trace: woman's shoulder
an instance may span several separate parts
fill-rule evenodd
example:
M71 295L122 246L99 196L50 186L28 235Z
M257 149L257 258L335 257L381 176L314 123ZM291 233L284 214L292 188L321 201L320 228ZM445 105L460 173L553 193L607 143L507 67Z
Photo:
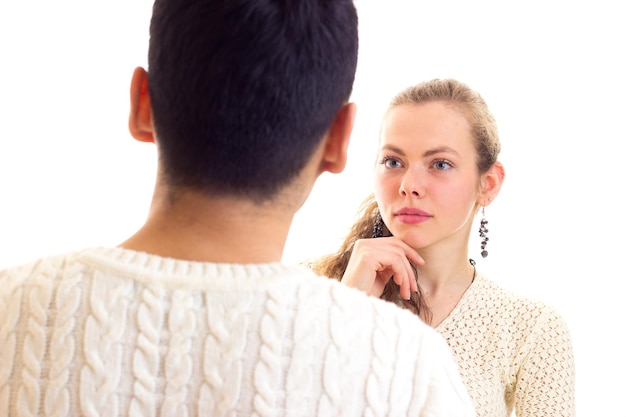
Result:
M538 324L549 325L549 323L556 322L561 326L565 325L562 316L555 307L537 297L519 293L504 287L486 275L480 274L477 278L477 288L472 294L473 300L472 304L475 306L483 303L489 306L498 316L512 320L522 326L526 326L532 324Z

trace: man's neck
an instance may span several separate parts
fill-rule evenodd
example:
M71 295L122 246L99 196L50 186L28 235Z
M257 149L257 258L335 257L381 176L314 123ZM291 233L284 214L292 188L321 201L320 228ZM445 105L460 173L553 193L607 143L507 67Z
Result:
M232 263L244 264L277 262L281 260L288 232L295 213L287 207L277 203L259 204L243 199L230 197L210 198L191 191L172 199L162 195L156 194L147 220L143 227L119 246L125 248L171 258L203 262Z

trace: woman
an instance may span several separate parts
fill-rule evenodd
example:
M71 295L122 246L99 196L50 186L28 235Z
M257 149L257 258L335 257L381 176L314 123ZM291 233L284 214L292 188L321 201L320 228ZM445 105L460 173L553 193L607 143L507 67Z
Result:
M339 279L344 283L412 310L441 334L452 350L479 416L510 416L514 409L517 417L538 416L574 416L574 367L570 335L566 323L554 309L542 303L512 294L476 271L474 262L467 257L473 218L480 211L483 216L480 229L482 255L487 256L488 230L484 210L497 196L505 176L504 169L498 158L500 147L496 123L482 97L463 83L451 79L443 80L435 79L406 89L394 98L383 119L375 177L374 194L363 203L360 217L337 253L321 259L311 266L317 273Z

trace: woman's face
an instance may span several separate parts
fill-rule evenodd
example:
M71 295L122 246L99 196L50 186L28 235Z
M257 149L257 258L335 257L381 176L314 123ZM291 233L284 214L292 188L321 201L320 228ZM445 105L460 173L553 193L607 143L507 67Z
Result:
M375 194L384 222L392 233L417 250L442 242L458 247L466 247L479 197L480 177L477 168L477 155L470 133L470 127L463 113L455 107L442 102L400 105L389 110L383 120L378 158L375 173Z

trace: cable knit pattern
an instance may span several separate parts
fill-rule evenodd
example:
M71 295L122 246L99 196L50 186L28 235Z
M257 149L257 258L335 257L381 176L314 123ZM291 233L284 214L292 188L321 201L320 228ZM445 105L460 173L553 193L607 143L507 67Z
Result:
M38 383L41 378L43 359L46 353L48 312L53 291L51 279L47 276L48 270L44 270L34 275L34 284L25 295L28 314L25 318L26 324L26 333L22 347L23 366L21 372L21 382L17 392L17 412L22 416L38 416L41 399L42 385Z
M387 416L403 416L407 415L407 407L411 398L411 390L406 388L406 380L410 382L413 362L407 363L396 363L393 374L391 376L392 379L388 388L389 394L389 403L390 409ZM392 356L395 358L406 358L416 351L416 346L411 344L411 342L407 335L411 329L402 328L396 318L395 326L398 330L398 341L396 344L396 349Z
M164 317L163 306L163 288L150 286L140 293L141 303L138 310L137 321L139 332L135 349L132 368L135 378L133 389L134 395L131 402L130 415L154 416L156 411L156 393L160 360L159 352L161 331L163 326Z
M188 262L116 248L96 248L48 258L27 265L0 271L0 417L47 416L190 416L348 416L447 416L474 417L474 411L453 359L441 336L411 313L299 267L280 264L243 265ZM539 359L528 353L521 363L525 366ZM529 382L539 374L526 372ZM552 335L536 333L537 340Z
M80 372L79 401L82 413L87 416L101 416L112 417L126 412L120 406L116 391L123 373L130 373L128 369L122 369L123 349L122 340L126 327L126 319L128 315L128 297L132 287L132 281L126 281L115 278L111 279L99 271L85 271L91 276L88 302L89 314L84 318L85 333L82 346L85 361Z
M574 395L574 364L570 334L566 324L562 318L554 309L539 302L515 295L501 288L480 274L453 311L437 328L451 348L459 367L461 375L475 404L479 416L499 417L510 416L514 410L517 417L551 416L570 417L575 416Z
M389 396L389 391L391 379L391 374L395 369L388 367L388 360L394 357L395 347L392 346L393 350L389 349L388 342L394 336L392 331L396 329L397 323L380 322L385 317L379 314L375 314L373 318L375 326L372 336L373 354L371 367L371 371L368 377L366 391L367 402L369 407L366 411L366 415L371 417L384 416L388 416L388 410L384 407L389 404L386 401Z
M74 317L77 313L80 303L81 291L78 286L81 276L74 271L64 271L59 282L54 301L54 308L56 315L49 346L50 356L55 359L51 362L49 374L49 382L45 393L44 410L45 415L54 416L69 416L71 395L68 385L70 368L76 352L76 344L74 339L76 319Z
M20 318L20 312L23 291L22 288L16 285L13 274L5 274L0 281L4 290L0 295L0 325L0 416L10 416L9 408L11 391L10 385L17 357L17 328ZM30 273L30 270L26 271L19 270L15 273L23 272Z
M20 322L20 308L23 301L23 289L17 278L21 278L25 275L31 274L32 268L26 268L22 267L8 273L1 275L0 284L2 291L0 294L0 327L0 415L5 416L12 414L9 407L11 395L11 378L16 372L15 368L19 366L18 361L17 335L18 325Z
M254 383L256 390L254 401L255 415L262 416L271 416L276 408L277 396L282 385L281 361L282 357L287 323L284 319L285 310L281 307L283 298L289 299L289 294L284 294L284 289L279 288L268 291L261 323L261 342L259 358L254 371Z
M299 308L295 309L292 332L293 336L293 358L299 359L291 361L286 380L286 393L301 393L301 395L286 396L285 411L286 416L315 415L316 404L313 404L310 394L313 390L314 384L314 363L316 359L315 345L320 338L322 330L322 324L318 321L317 310L320 306L310 302L319 295L314 293L315 287L299 286L295 303Z
M211 415L217 417L234 415L241 390L243 369L242 358L248 341L247 336L249 324L248 314L251 307L251 294L242 293L238 298L226 297L216 300L210 294L206 294L208 336L206 336L204 348L204 355L202 363L205 381L201 388L198 415Z
M168 318L168 326L170 338L164 365L165 383L165 396L160 415L186 417L190 414L186 404L189 381L192 374L193 360L190 354L193 337L197 331L196 318L193 312L195 307L193 302L193 298L189 292L181 291L174 291Z
M343 322L342 317L353 319L351 305L343 300L341 291L333 288L328 296L333 301L330 307L328 319L328 325L330 337L330 342L325 352L323 374L323 383L324 391L320 401L318 415L319 417L331 415L333 410L341 410L341 414L351 415L355 410L350 408L355 398L342 398L346 390L342 383L347 383L347 381L336 377L337 370L346 365L347 370L354 367L350 365L350 359L355 356L351 342L358 347L359 336L350 331L350 327L346 327ZM362 317L359 319L371 320L371 317Z

